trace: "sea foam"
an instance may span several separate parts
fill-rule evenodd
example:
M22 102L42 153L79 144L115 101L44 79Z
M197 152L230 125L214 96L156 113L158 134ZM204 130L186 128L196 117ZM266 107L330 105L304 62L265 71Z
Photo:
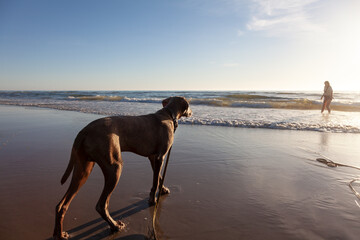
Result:
M189 118L182 118L179 122L183 124L248 128L258 128L315 131L327 132L360 133L360 94L346 93L337 94L332 106L333 112L329 114L320 114L321 103L319 94L308 92L213 92L121 92L114 91L110 92L94 91L96 92L78 91L42 92L0 91L0 104L11 105L41 107L63 110L75 111L103 115L141 115L155 112L162 107L161 101L166 97L180 95L188 98L194 115Z

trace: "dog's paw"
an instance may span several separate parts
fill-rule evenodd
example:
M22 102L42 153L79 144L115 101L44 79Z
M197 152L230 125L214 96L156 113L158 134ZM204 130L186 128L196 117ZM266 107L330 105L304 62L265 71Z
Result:
M118 232L124 229L125 227L125 223L124 223L119 220L117 221L116 222L116 226L115 224L112 228L111 226L111 231L114 232Z
M170 194L170 190L166 187L164 186L163 185L162 190L160 194L161 195L165 195Z
M69 239L69 234L66 232L62 232L61 236L53 236L53 239L56 240L65 240Z

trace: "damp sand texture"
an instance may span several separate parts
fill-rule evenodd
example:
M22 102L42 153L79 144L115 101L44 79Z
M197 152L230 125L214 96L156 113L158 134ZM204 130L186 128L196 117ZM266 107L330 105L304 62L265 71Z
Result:
M193 126L180 124L176 134L165 183L171 189L171 195L162 198L158 212L157 227L159 239L328 239L357 239L360 235L360 202L348 186L348 182L360 175L360 170L348 168L330 168L315 159L325 156L335 162L360 167L360 134L285 130L236 128L209 126ZM55 110L6 106L0 106L0 239L50 239L53 231L55 207L67 189L68 182L61 186L60 180L67 166L73 141L78 132L91 121L102 116L97 115ZM146 239L150 230L153 209L146 204L152 181L152 171L148 159L129 153L123 153L124 167L119 183L112 196L109 209L114 219L120 219L127 225L124 231L111 235L109 228L96 212L95 207L102 190L104 182L101 170L96 165L92 173L71 204L64 221L64 229L69 232L71 239ZM354 183L356 189L360 186Z

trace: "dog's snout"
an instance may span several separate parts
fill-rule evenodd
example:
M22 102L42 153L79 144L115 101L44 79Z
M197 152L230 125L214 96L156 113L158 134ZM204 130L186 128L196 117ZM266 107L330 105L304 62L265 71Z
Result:
M189 107L187 110L186 117L191 117L192 115L192 111Z

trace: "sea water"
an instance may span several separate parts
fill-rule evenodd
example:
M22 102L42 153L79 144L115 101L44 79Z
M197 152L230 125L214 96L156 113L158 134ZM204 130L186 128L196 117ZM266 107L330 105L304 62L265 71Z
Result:
M0 104L7 105L42 107L62 110L66 110L103 115L141 115L155 112L160 109L162 100L171 96L184 96L189 100L194 115L189 118L182 118L178 123L185 124L253 128L285 129L290 130L305 130L327 132L360 133L360 92L335 92L331 106L332 110L331 115L325 111L322 115L320 111L322 102L320 98L323 92L299 92L269 91L0 91Z

